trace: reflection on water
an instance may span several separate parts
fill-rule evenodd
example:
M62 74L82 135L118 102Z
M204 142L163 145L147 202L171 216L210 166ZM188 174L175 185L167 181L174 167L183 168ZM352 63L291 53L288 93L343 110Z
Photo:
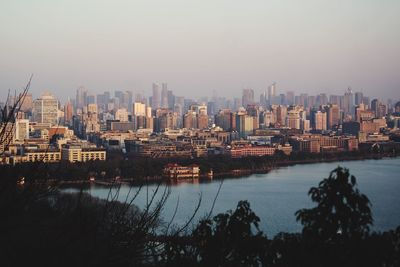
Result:
M311 186L317 186L320 180L327 177L331 171L339 165L348 168L351 174L356 176L359 190L368 196L373 205L372 209L374 220L373 230L381 231L395 228L400 225L400 158L392 159L323 163L291 166L274 170L267 174L257 174L242 178L225 179L215 205L214 214L236 208L238 200L248 200L252 208L261 220L261 229L270 236L282 231L287 232L296 232L301 231L301 225L296 222L294 214L299 209L314 206L307 194ZM160 186L170 186L171 193L163 213L164 219L168 221L174 212L177 203L179 203L178 212L175 217L175 222L182 225L192 214L201 196L201 207L195 219L199 219L208 213L217 194L220 184L220 180L209 181L195 180L185 180ZM133 203L142 208L151 195L156 191L157 185L150 185L141 189L137 198ZM109 194L110 188L96 185L88 188L87 191L94 196L106 199ZM138 187L131 188L124 184L118 193L118 199L124 201L135 194Z

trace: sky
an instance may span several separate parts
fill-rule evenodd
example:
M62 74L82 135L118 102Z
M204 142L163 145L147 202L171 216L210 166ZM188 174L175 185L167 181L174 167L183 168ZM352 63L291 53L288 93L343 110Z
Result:
M8 90L20 90L33 72L31 91L36 98L44 91L52 92L61 99L75 96L76 89L81 86L95 94L108 90L126 90L150 95L152 82L167 82L169 88L177 95L188 97L212 96L214 90L218 96L240 96L243 88L253 88L257 97L272 83L276 81L278 94L290 90L299 93L319 94L343 94L348 87L374 97L400 99L400 1L396 0L233 0L67 0L0 0L0 103Z

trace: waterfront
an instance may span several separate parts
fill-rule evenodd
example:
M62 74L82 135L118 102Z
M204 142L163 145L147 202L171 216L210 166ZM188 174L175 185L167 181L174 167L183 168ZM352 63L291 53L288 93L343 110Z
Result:
M252 208L261 220L260 227L267 235L271 237L279 232L297 232L301 231L301 225L296 222L294 214L298 209L314 206L307 194L310 187L315 186L335 168L339 165L348 168L351 174L356 176L359 190L368 196L371 202L374 221L373 230L378 231L393 229L400 225L400 158L391 158L389 159L352 161L297 165L276 169L266 174L256 174L241 178L225 179L216 203L213 214L236 208L238 200L248 200ZM163 213L164 220L169 221L173 213L178 197L180 204L174 222L182 225L191 215L196 206L200 194L202 194L202 203L195 221L205 215L209 211L220 184L220 180L215 180L207 183L182 183L171 186L171 194ZM142 208L146 202L148 192L149 196L156 189L155 184L143 188L134 203ZM92 195L102 198L106 198L109 192L109 188L98 186L91 186L88 190ZM129 186L122 186L119 194L118 199L124 201L129 191ZM130 191L130 195L134 196L135 188Z

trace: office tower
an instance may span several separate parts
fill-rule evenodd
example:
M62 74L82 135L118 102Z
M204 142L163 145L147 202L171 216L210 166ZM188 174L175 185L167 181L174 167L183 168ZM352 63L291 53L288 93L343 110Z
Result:
M295 102L295 95L293 91L287 91L286 94L286 104L289 105L293 105Z
M97 104L88 104L83 114L83 121L84 135L88 135L87 134L100 132L100 125L98 121L98 108Z
M334 104L340 106L340 96L336 95L330 95L329 99L329 103L332 104Z
M363 93L361 92L356 92L354 96L355 104L357 106L361 104L362 102L363 104Z
M259 99L260 105L264 108L266 108L268 105L267 94L268 93L264 92L260 95L260 101Z
M254 93L253 89L243 89L242 94L242 105L243 107L247 107L247 105L250 105L254 103Z
M215 116L215 125L220 127L225 131L230 131L232 128L232 118L233 114L231 110L229 109L222 109L224 110L220 110Z
M115 113L115 117L114 115L115 120L119 120L121 122L127 122L129 121L129 117L128 113L129 114L126 108L122 108L118 109Z
M26 140L24 139L29 139L29 120L25 119L20 119L22 120L16 120L15 133L15 140L22 141Z
M374 113L375 117L378 117L378 107L380 103L381 102L377 99L373 99L371 102L371 109Z
M32 95L33 94L27 93L25 96L21 105L21 111L25 112L29 112L32 111L33 106L33 102Z
M322 93L323 94L319 94L317 97L316 102L317 102L316 105L318 106L325 105L329 102L328 101L327 95Z
M314 96L308 96L307 99L306 103L303 103L305 104L300 106L303 106L305 108L309 108L317 106L317 104L316 97ZM300 98L299 101L300 103L300 99L302 102L302 98ZM307 103L307 106L304 105Z
M156 119L154 123L154 127L156 132L161 132L168 128L169 129L176 129L177 125L177 114L174 112L169 111L167 108L161 108L156 110Z
M325 109L327 113L327 129L331 130L333 127L334 126L339 124L340 120L340 111L339 106L334 104L327 105Z
M43 123L50 123L53 125L57 125L58 123L58 100L52 95L48 93L46 93L41 96L41 98L36 99L33 103L33 120L34 122Z
M197 127L197 119L196 112L192 111L193 110L189 110L185 113L183 117L183 128L190 129L198 128Z
M152 102L151 104L153 109L157 109L159 108L161 104L160 97L160 87L158 83L153 83L152 88Z
M301 94L300 95L299 100L299 104L297 105L303 106L305 109L305 107L309 107L311 105L308 105L308 98L309 98L308 94L303 93ZM314 99L313 101L315 102L316 101L315 99L315 95L314 97L313 95Z
M247 136L253 134L253 129L254 131L253 124L254 126L253 119L253 118L245 113L239 112L236 115L236 128L241 138L247 138Z
M326 112L316 111L318 112L314 113L315 119L314 117L315 125L315 130L326 130L327 128L327 116Z
M234 98L233 103L233 110L235 111L240 110L238 109L242 106L242 102L240 98Z
M376 117L379 118L383 118L387 113L387 109L386 105L381 102L379 102L377 109Z
M301 126L300 121L299 111L297 110L292 110L288 111L286 119L286 126L292 129L300 129Z
M267 128L271 126L272 125L274 125L276 121L274 112L270 111L264 111L263 116L263 123L264 127L268 127Z
M173 91L169 90L167 92L168 103L168 107L171 111L172 110L174 109L175 101L175 97L173 93Z
M86 104L87 90L82 86L78 88L76 94L76 101L75 99L76 108L82 108L86 106Z
M147 108L146 110L146 105L142 103L136 102L133 105L133 111L132 115L135 116L146 116Z
M278 105L276 109L276 122L278 125L279 126L284 126L286 122L287 111L287 107L286 106Z
M354 107L353 93L351 89L352 88L348 88L344 95L343 104L343 110L346 116L347 115L353 115L354 110L353 106Z
M258 129L259 127L259 117L260 113L259 109L256 105L252 104L254 105L248 105L246 109L246 113L253 118L253 129Z
M167 83L162 83L161 100L161 107L164 108L168 108L168 87Z
M70 100L69 100L65 103L64 108L64 124L67 125L72 125L73 111L73 106Z
M268 101L270 105L272 104L276 104L274 102L274 98L276 95L276 83L274 82L273 84L268 87Z
M400 113L400 101L396 103L394 107L395 114L396 113Z

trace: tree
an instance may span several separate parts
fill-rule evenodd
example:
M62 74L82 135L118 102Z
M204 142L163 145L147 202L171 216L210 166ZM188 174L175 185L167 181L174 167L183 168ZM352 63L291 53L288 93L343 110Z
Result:
M369 233L369 229L373 222L371 211L371 205L369 200L365 195L360 193L356 186L356 178L352 175L350 176L348 169L338 167L330 173L329 177L321 181L318 187L312 187L308 193L311 197L312 201L317 203L316 207L309 209L302 209L296 212L296 219L304 225L303 231L304 237L313 237L323 241L354 238L361 237Z
M250 209L250 204L246 201L239 201L236 210L219 214L212 219L208 219L202 220L194 231L192 237L196 247L199 260L201 266L259 266L261 263L261 256L265 248L265 237L258 227L260 220L258 216Z

